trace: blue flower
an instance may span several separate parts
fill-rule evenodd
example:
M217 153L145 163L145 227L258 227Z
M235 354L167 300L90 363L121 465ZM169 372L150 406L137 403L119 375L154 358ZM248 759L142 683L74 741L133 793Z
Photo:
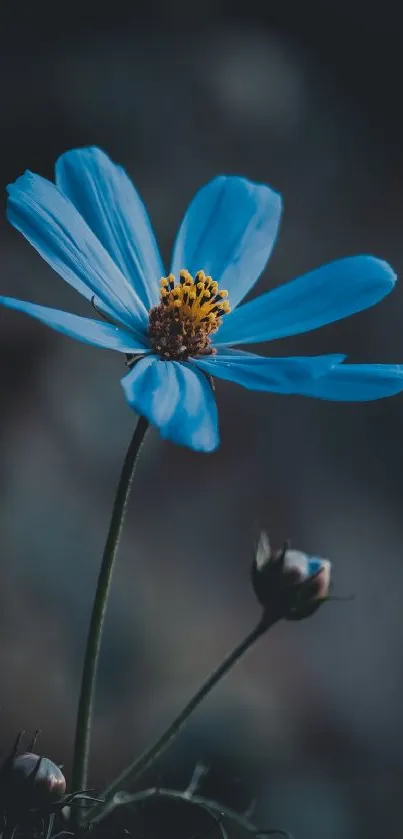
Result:
M389 264L371 256L354 256L331 263L239 306L262 272L274 246L281 215L281 197L269 187L234 176L218 176L196 194L185 214L174 245L171 273L166 278L153 230L144 205L126 173L97 147L71 150L56 160L55 184L28 170L8 188L8 219L65 280L92 303L100 318L87 318L8 297L0 297L1 304L26 313L77 340L124 353L130 369L121 381L129 405L158 428L163 437L206 453L215 449L219 442L217 411L211 377L226 379L251 389L337 400L370 400L394 394L403 389L402 365L345 365L343 355L287 358L268 358L233 348L237 344L251 344L309 331L370 307L391 291L396 278Z

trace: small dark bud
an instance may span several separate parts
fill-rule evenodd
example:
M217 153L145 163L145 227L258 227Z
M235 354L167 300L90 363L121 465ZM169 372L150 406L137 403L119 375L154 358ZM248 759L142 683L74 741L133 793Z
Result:
M329 560L312 556L297 550L291 550L287 544L280 550L272 551L267 533L261 531L252 570L252 583L256 597L266 613L272 616L281 617L290 620L300 620L313 614L328 597L331 572L331 564Z
M29 802L30 809L38 809L59 801L66 792L66 780L60 768L48 758L27 752L15 757L9 771L8 783L10 792L14 798Z

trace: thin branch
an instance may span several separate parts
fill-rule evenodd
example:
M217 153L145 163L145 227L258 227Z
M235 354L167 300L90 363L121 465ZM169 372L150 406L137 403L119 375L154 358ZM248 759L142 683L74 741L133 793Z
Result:
M207 773L208 769L202 762L198 762L196 765L193 773L191 779L187 788L183 794L187 798L191 798L199 787L200 782L203 776Z
M245 810L243 814L245 818L251 820L253 816L256 809L257 801L255 797L250 803L246 810Z
M234 822L258 839L272 835L280 835L289 839L293 839L292 834L282 829L264 828L259 828L245 816L230 808L222 805L214 801L198 795L188 796L186 791L184 792L172 789L152 787L139 792L131 794L123 791L116 793L107 803L107 809L102 812L100 820L110 813L119 806L140 803L152 798L164 798L184 802L201 808L208 811L212 816L217 814L220 820L224 818ZM94 822L98 821L95 817Z

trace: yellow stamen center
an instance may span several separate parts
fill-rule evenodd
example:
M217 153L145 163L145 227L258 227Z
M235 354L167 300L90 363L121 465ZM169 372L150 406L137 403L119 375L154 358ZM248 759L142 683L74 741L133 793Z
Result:
M197 272L194 278L187 270L180 270L178 283L173 274L160 280L160 289L161 303L150 311L149 334L154 349L165 359L184 360L190 356L213 353L210 335L217 331L222 321L222 316L230 312L230 307L227 298L229 293L225 290L220 290L216 281L202 271Z

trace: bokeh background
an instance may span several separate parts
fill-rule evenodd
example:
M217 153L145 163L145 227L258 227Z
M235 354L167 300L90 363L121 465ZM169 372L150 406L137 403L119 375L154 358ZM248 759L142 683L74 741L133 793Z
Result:
M280 625L251 652L212 695L159 766L143 781L186 786L197 759L211 767L203 790L243 810L258 793L261 823L292 829L297 839L401 839L403 768L403 652L402 597L403 396L357 406L254 393L217 382L222 439L219 452L205 457L161 441L153 429L143 451L110 600L100 672L90 782L101 786L159 734L221 657L251 628L258 614L248 580L257 526L265 526L276 545L289 536L295 546L332 558L336 594L357 596L353 602L331 603L305 624ZM285 211L279 242L253 296L324 262L350 254L368 252L384 257L403 274L403 143L401 77L402 32L396 2L286 0L282 3L236 2L102 3L70 1L69 5L6 1L1 10L0 92L1 292L88 314L88 305L61 281L5 219L5 186L28 167L50 178L56 156L70 147L97 143L127 168L148 206L167 262L179 220L194 191L218 172L233 173L271 184L284 195ZM0 734L4 749L17 729L43 727L42 749L70 770L76 705L91 602L120 465L136 419L121 394L121 356L76 343L23 316L0 311L0 533ZM403 362L403 287L375 308L317 332L273 343L270 354L348 352L351 361ZM192 830L179 808L148 808L135 825L138 837L190 837Z

